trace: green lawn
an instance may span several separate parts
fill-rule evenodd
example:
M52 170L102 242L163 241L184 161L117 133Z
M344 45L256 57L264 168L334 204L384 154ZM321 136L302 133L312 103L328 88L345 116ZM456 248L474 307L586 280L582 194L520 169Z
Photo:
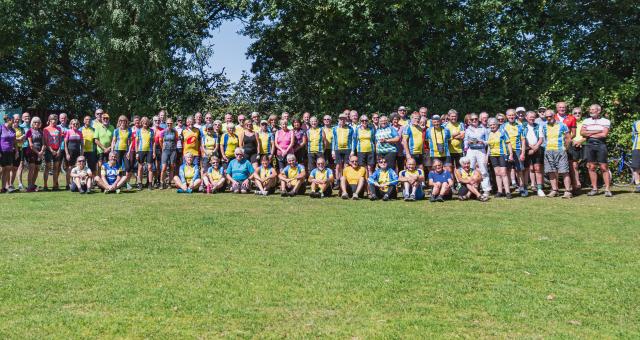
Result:
M0 338L125 337L129 338L308 337L366 338L469 337L584 337L640 337L640 195L620 194L611 199L580 197L572 200L531 198L506 201L426 203L346 201L335 198L318 201L303 197L290 198L223 195L179 195L170 190L128 194L83 196L66 192L0 195Z

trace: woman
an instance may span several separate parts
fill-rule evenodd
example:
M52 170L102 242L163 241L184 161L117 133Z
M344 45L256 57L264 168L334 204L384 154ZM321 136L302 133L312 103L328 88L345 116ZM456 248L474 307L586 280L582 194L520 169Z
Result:
M466 151L466 155L470 160L472 170L478 168L483 179L481 184L484 196L488 197L491 188L487 163L486 145L487 145L488 130L479 124L479 116L473 113L469 117L469 125L465 131L464 142L464 150Z
M53 114L48 117L48 125L44 130L43 134L44 138L45 158L46 167L43 174L44 184L43 190L48 190L48 182L49 172L53 170L53 186L52 190L55 191L59 190L59 180L60 166L63 154L61 148L63 141L63 134L61 129L57 125L58 120L57 115Z
M302 129L302 124L300 120L296 118L292 121L295 144L293 151L299 164L306 164L306 149L307 139L306 130Z
M276 186L277 182L277 173L275 169L271 166L271 162L268 156L265 155L261 157L261 165L252 175L253 182L257 189L255 192L256 195L268 196L267 195L275 193Z
M355 128L354 143L354 150L356 150L358 158L358 162L360 166L366 166L368 176L372 174L375 168L375 151L374 147L375 143L375 132L369 126L367 115L362 115L360 118L360 124L356 130Z
M227 123L227 132L223 134L220 143L220 152L222 157L223 165L228 165L235 157L235 151L239 146L239 139L235 131L235 123Z
M114 192L118 194L120 193L120 188L125 184L127 180L127 176L121 176L122 172L121 169L117 163L117 153L113 150L109 155L109 159L107 163L103 163L101 167L100 174L95 176L95 181L98 186L103 189L105 194L112 193Z
M477 199L484 202L488 200L487 196L482 195L478 189L480 183L482 179L482 177L479 172L471 168L469 158L463 157L459 160L460 166L455 172L455 176L457 181L461 186L458 192L459 198L462 201L470 199L473 195Z
M185 163L180 166L178 176L174 176L174 182L176 185L178 193L191 193L198 190L201 183L200 172L197 164L194 164L194 156L190 153L185 153Z
M13 163L13 169L10 174L9 188L13 191L15 190L13 185L18 174L18 171L22 172L21 168L22 162L24 158L24 154L22 146L23 142L25 139L25 132L21 125L21 117L19 114L15 114L12 116L13 122L13 128L16 134L16 149L18 153ZM22 182L20 178L18 189L22 188Z
M303 194L305 190L305 184L306 172L305 167L298 163L295 155L290 154L286 157L288 165L279 173L280 187L282 197L293 197L299 194Z
M206 184L206 176L207 168L210 163L210 161L215 154L217 149L218 149L219 137L216 133L213 124L206 124L203 130L202 139L200 145L200 152L202 156L202 162L203 166L201 170L201 176Z
M5 113L4 118L4 123L0 128L0 165L2 168L2 173L1 180L2 188L0 191L2 193L15 191L16 190L9 186L11 173L14 168L14 161L19 156L18 151L16 148L16 133L13 127L14 123L12 117Z
M263 119L260 123L260 129L258 133L258 138L260 141L259 155L261 160L263 157L267 157L270 165L275 151L274 142L275 144L273 133L270 132L268 126L268 122Z
M141 120L142 127L136 132L136 159L138 163L138 171L137 176L138 186L138 190L142 190L142 181L143 167L146 163L148 173L147 176L147 184L148 190L153 190L153 161L156 157L154 143L154 132L150 128L150 122L147 117L143 117Z
M498 120L495 118L490 118L488 121L490 131L488 137L489 157L490 163L494 170L496 177L497 191L495 196L496 198L506 196L507 200L512 198L509 186L510 182L510 177L507 168L508 162L513 160L513 150L511 146L509 137L505 131L501 129Z
M225 188L226 181L224 168L220 164L220 159L216 156L212 156L210 159L211 166L207 169L206 174L203 178L204 184L206 187L206 193L208 194L220 192L224 192Z
M404 169L405 162L406 156L404 153L404 149L402 145L402 137L404 130L407 125L400 125L400 117L396 112L390 116L391 120L391 128L395 130L397 135L399 136L396 146L397 151L396 156L395 164L389 163L388 164L389 167L394 168L395 166L396 172L398 172Z
M111 145L112 146L117 158L117 165L122 172L126 173L127 180L131 176L132 168L132 159L131 146L133 137L133 133L129 127L129 122L126 116L122 115L118 118L117 127L114 131Z
M78 163L76 161L79 156L83 155L83 137L82 133L79 129L79 122L77 119L73 119L70 121L69 128L65 131L64 138L64 147L65 157L69 165ZM70 167L66 170L69 171Z
M91 125L91 116L84 116L83 125L80 129L83 137L83 154L85 158L90 169L95 173L97 172L97 163L96 144L94 140L95 132L94 128Z
M286 156L294 153L295 141L295 136L293 132L288 128L287 124L287 120L283 119L280 122L280 130L276 131L275 136L276 153L276 157L278 162L278 168L282 169L287 166Z
M39 117L33 117L30 124L31 128L27 131L26 136L30 147L27 150L27 159L29 163L28 183L27 192L33 192L38 191L37 187L35 184L38 174L40 166L44 157L45 150L43 146L44 143L43 138L43 134L41 128L42 123Z
M92 181L93 176L91 171L87 165L84 156L78 156L76 162L76 166L70 171L71 183L70 188L71 192L78 192L81 194L87 194L91 193Z
M159 140L161 147L161 173L162 189L166 189L170 184L171 180L175 175L175 170L178 154L178 150L179 132L173 127L173 118L166 118L166 128L162 132ZM167 177L167 170L169 170L169 174Z
M257 169L259 164L258 157L258 150L260 150L260 140L256 134L253 129L253 125L251 120L246 120L243 122L244 128L241 135L239 139L239 144L245 151L246 157L252 164L255 170Z
M379 128L375 131L376 151L377 155L386 159L389 167L396 168L397 148L397 144L400 140L400 136L395 128L389 126L388 116L381 116L379 119Z
M239 147L235 149L235 158L230 161L228 166L226 169L226 177L233 193L240 193L244 194L248 192L250 187L250 177L255 171L250 162L244 158L244 150Z

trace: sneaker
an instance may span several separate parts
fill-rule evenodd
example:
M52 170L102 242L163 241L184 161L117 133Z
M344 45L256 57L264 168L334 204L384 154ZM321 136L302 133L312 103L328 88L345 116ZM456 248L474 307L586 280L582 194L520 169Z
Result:
M467 197L465 196L460 196L458 197L459 201L463 201L467 200Z
M388 201L390 198L388 194L385 194L382 199L384 201Z
M186 193L187 193L191 194L193 192L192 188L188 188L186 191Z
M341 198L346 200L347 199L349 198L347 193L343 193L341 196Z
M309 195L310 198L318 198L317 192L311 192Z
M546 196L543 190L541 189L537 189L537 196L540 197L546 197Z
M67 184L65 187L65 190L68 190L66 191L70 190L70 185Z
M290 196L288 197L295 197L296 195L297 194L293 191L290 191L288 195Z
M325 197L323 192L320 192L318 196L318 198L322 198L321 199Z
M161 188L163 190L167 189L168 186L166 182L165 184L163 181Z
M597 189L594 189L590 190L587 194L587 196L594 196L598 194L598 190Z
M495 192L497 193L493 196L496 198L500 198L506 196L501 192Z
M573 198L573 194L569 191L565 191L562 197L564 199L568 199Z
M415 201L416 199L416 198L415 194L411 194L409 197L410 201Z
M487 202L489 199L489 197L482 195L477 199L482 202Z
M139 183L137 185L137 190L140 191L143 189L142 185L143 184Z
M372 194L370 196L369 194L369 198L371 201L375 201L376 200L376 196Z
M126 190L132 190L132 187L127 181L126 186Z
M433 203L434 202L436 202L436 196L435 198L432 194L432 197L431 195L429 201Z
M262 191L256 190L254 192L255 195L262 195ZM207 193L210 193L210 188L211 187L207 186Z
M104 190L103 192L105 195L109 193L109 190Z
M613 197L613 195L611 191L607 190L604 195L606 197Z
M116 194L120 194L121 190L120 189L116 189L116 192L115 190Z
M30 187L26 189L26 192L31 193L31 192L35 192L35 187L31 186L33 187Z
M640 184L638 187L637 185L634 191L634 193L640 193Z
M243 189L239 192L242 194L246 194L247 192L247 190Z
M288 192L285 191L281 193L281 197L287 197L288 196ZM344 199L344 196L343 197Z
M24 189L24 187L22 183L19 183L18 187L18 191L19 189L20 191Z
M354 200L359 200L359 199L358 195L354 194L351 199Z
M511 193L512 192L507 192L506 194L506 198L508 199L512 199L513 197Z
M553 190L548 193L546 197L552 198L556 197L558 193L556 192L558 191Z
M13 193L17 190L12 186L9 186L7 190L8 193Z
M436 198L437 201L440 202L444 202L444 198L440 195L439 194Z
M520 190L520 196L523 197L528 197L529 194L527 189L526 187L522 187Z
M183 189L179 188L178 190L177 188L177 193L182 194L180 193L185 193L185 191Z
M404 202L405 201L409 201L410 199L408 194L407 194L403 195Z

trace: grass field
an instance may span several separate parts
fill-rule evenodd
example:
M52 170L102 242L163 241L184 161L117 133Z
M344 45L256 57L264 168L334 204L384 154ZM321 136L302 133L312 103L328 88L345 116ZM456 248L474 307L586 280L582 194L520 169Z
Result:
M135 338L302 337L372 338L477 337L613 337L640 338L640 195L620 194L611 199L579 197L572 200L533 198L479 202L416 203L327 200L318 201L303 197L292 198L221 195L177 195L173 191L83 196L66 192L0 195L0 338L131 337Z

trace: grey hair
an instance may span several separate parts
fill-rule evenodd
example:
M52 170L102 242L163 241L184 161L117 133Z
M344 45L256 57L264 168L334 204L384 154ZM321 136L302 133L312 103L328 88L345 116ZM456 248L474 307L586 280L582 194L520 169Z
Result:
M296 158L294 154L288 154L286 157L287 161L290 160L295 160Z
M459 162L461 163L459 164L470 164L471 162L470 158L469 158L465 156L465 157L460 158Z
M240 147L238 147L234 150L234 154L240 154L244 155L245 151L244 148Z
M498 120L496 118L492 117L488 119L487 124L490 125L494 124L498 124Z

